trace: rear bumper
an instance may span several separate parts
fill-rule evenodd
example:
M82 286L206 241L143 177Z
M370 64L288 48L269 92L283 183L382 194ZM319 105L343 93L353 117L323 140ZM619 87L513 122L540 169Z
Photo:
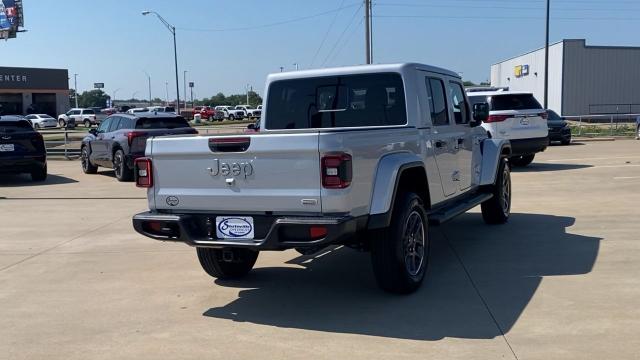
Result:
M28 173L39 170L43 169L46 164L46 156L42 155L43 156L20 157L10 158L6 158L0 159L0 173Z
M191 246L214 248L248 248L256 250L283 250L293 248L318 247L341 242L355 235L359 224L366 223L366 219L354 218L349 216L341 217L306 217L254 215L254 223L256 238L248 240L233 240L216 238L215 223L215 215L195 214L165 214L153 212L145 212L133 216L133 226L138 233L156 240L165 241L181 242ZM313 239L308 235L310 226L320 226L326 228L326 234L323 238ZM151 228L153 223L164 230L165 231L155 231Z
M542 138L520 139L516 139L510 140L512 151L512 155L517 156L537 153L545 150L549 144L549 137L540 137Z

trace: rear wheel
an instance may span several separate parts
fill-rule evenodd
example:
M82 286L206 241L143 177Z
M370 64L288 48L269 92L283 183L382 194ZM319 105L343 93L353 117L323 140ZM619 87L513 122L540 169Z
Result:
M87 119L85 120L84 121L84 127L86 128L90 128L91 126L91 121Z
M58 121L59 127L64 128L66 125L66 121L63 119L59 119Z
M200 264L207 274L218 279L236 279L245 276L253 267L257 259L259 252L246 249L223 249L197 248L197 253Z
M81 150L81 163L82 169L85 174L95 174L97 171L98 167L92 164L90 160L90 154L89 150L87 146L83 146Z
M378 284L383 290L394 293L407 294L417 290L424 278L428 262L429 248L429 243L426 212L419 196L414 193L402 193L396 200L394 205L392 221L389 227L372 233L375 238L371 240L372 263L375 276Z
M235 120L235 118L233 114L230 114L229 117L230 122L231 121Z
M481 204L481 210L484 221L488 224L502 224L507 222L510 215L511 197L511 189L510 168L505 159L501 159L495 184L491 186L490 190L493 195L491 199L487 200Z
M562 145L570 145L571 140L569 139L563 139L561 142Z
M36 130L40 129L40 125L37 123L35 124L33 124L33 128Z
M47 177L47 164L45 163L43 167L31 172L30 176L31 174L32 181L40 182L41 181L45 181Z
M523 167L527 166L533 162L535 155L536 154L528 154L526 155L516 156L509 159L513 166Z
M120 149L115 152L113 160L113 166L115 173L116 179L121 182L130 181L133 177L133 172L126 164L125 158L123 150Z

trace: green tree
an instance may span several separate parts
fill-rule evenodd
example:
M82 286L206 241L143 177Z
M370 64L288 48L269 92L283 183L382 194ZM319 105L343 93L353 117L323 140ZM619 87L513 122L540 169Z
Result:
M465 87L470 87L477 86L476 84L470 81L464 81L463 84Z
M80 107L105 107L109 96L105 92L100 89L94 89L96 90L86 91L78 96L78 103Z

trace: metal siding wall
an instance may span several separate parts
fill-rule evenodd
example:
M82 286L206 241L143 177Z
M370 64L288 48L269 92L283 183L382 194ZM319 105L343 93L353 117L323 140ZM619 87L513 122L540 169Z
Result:
M544 49L540 49L530 53L492 65L491 70L491 82L492 86L508 86L511 91L523 91L532 92L538 101L542 104L544 99ZM564 57L563 43L558 43L550 46L549 57L549 108L559 113L562 109L563 55ZM529 65L529 75L517 78L514 72L516 65Z
M627 106L619 106L617 110L615 104L640 104L640 48L604 47L587 47L584 40L566 40L565 45L566 68L564 74L564 115L583 115L593 113L639 111L640 106L631 107ZM611 106L601 106L606 104L611 104Z

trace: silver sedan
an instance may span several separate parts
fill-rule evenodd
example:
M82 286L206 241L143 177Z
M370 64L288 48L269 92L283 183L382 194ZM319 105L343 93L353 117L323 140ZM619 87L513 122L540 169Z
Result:
M31 114L26 116L26 118L32 125L35 129L55 127L58 125L56 119L46 114Z

